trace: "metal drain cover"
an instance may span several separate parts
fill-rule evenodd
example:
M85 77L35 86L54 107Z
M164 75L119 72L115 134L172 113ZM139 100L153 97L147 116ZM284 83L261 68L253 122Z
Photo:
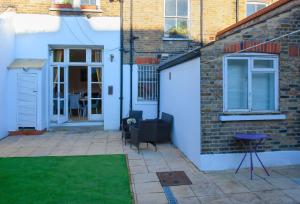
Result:
M169 172L156 172L157 175L162 186L172 186L187 185L191 185L192 183L188 177L185 173L184 171L171 171Z

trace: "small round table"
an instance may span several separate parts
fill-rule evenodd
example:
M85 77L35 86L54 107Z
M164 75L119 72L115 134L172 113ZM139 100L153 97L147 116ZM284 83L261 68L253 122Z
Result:
M235 174L237 174L240 168L248 153L250 153L250 165L251 179L252 181L253 169L253 164L252 153L254 153L267 175L270 176L270 175L265 167L262 162L257 153L257 149L258 145L260 145L264 139L268 138L268 136L264 134L248 134L238 133L235 135L235 139L236 139L243 142L241 143L245 145L243 146L246 146L245 143L248 142L249 146L248 150L246 150L245 154L236 171ZM253 142L256 142L256 144L254 144L254 149L253 146Z

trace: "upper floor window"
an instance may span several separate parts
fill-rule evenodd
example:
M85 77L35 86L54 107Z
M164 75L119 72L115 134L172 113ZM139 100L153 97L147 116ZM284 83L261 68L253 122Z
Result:
M232 111L237 112L263 112L278 111L278 58L273 56L265 56L255 55L253 56L229 57L225 57L224 68L224 110L228 112Z
M247 3L247 16L251 15L256 12L268 6L267 5L267 4L263 2L258 1L248 0Z
M157 101L158 95L158 77L157 66L155 65L139 65L138 68L138 101Z
M188 38L189 17L189 4L188 0L165 0L165 30L165 37L174 38Z
M81 0L81 5L97 5L97 0Z

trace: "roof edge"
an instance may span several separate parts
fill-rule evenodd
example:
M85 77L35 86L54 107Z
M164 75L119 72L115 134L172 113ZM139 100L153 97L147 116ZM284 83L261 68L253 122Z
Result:
M159 65L159 71L161 71L172 67L183 63L189 61L198 57L200 57L200 51L201 47L198 47L188 52L183 54L170 59L171 60L166 61Z
M230 31L231 31L236 28L240 27L240 26L249 22L272 11L290 2L295 1L293 0L280 0L266 7L251 15L224 29L218 32L217 31L216 37L219 37Z

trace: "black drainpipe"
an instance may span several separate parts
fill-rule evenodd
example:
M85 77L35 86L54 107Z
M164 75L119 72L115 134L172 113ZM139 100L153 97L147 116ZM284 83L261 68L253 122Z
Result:
M157 73L158 77L157 75L158 79L158 89L157 104L157 119L159 119L160 113L160 71L158 68Z
M120 130L121 128L121 124L123 116L123 60L124 42L124 38L123 21L123 12L124 4L123 0L120 0Z
M236 0L236 22L240 21L239 20L239 0Z
M132 80L133 64L133 53L134 55L133 51L134 45L133 28L133 0L131 0L130 3L130 110L132 110Z
M203 0L200 0L200 41L202 47L204 43L203 30Z

